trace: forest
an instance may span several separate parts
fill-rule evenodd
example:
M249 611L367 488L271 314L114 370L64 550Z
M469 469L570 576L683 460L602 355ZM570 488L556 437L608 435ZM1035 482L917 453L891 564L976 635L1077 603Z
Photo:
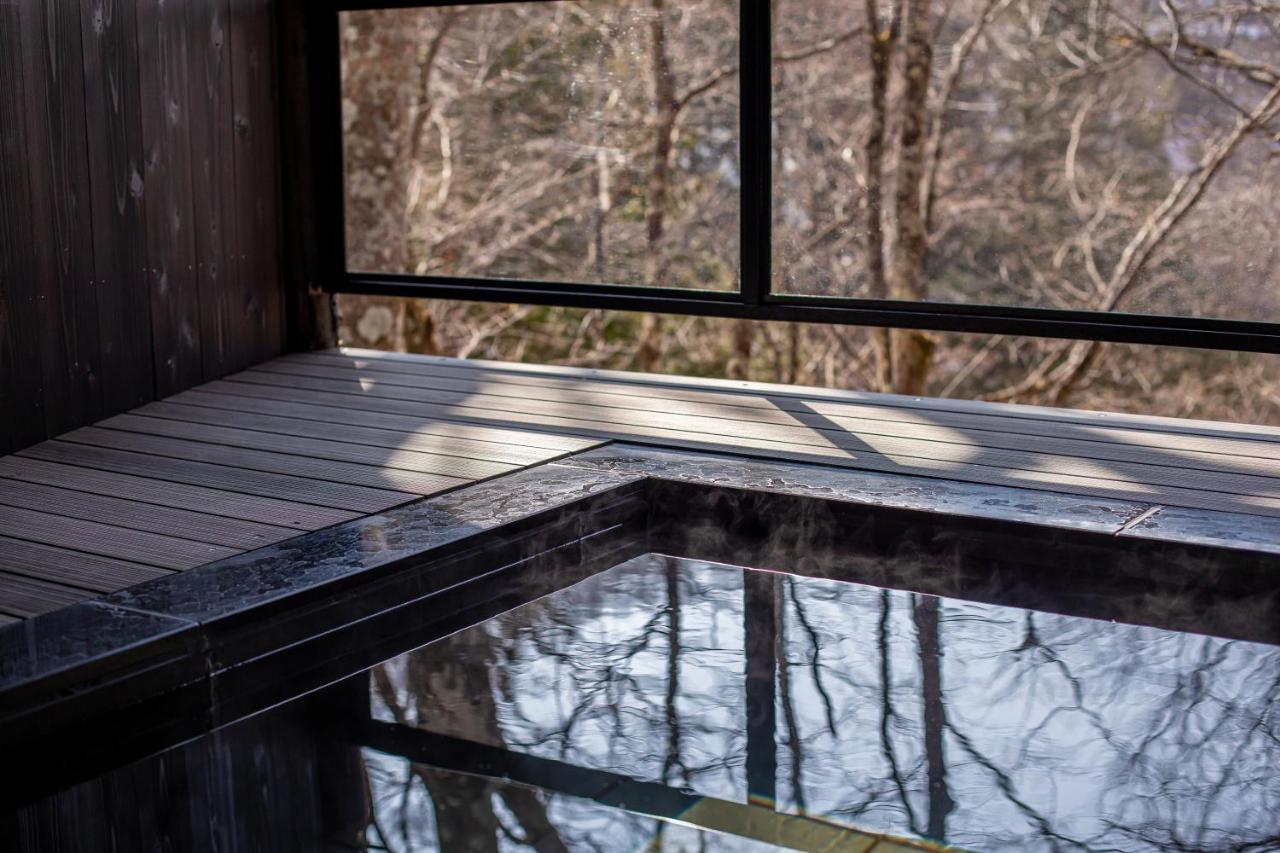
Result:
M776 292L1257 320L1280 319L1280 3L1271 0L773 0L772 287ZM347 265L349 270L728 290L738 287L740 194L737 3L732 0L565 0L550 2L345 12L340 25ZM1280 423L1280 356L1054 340L343 295L338 304L342 343L414 352L617 368L1271 424Z

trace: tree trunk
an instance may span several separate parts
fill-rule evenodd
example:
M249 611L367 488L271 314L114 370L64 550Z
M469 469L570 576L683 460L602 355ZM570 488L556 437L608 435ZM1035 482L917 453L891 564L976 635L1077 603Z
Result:
M594 232L591 250L592 271L596 281L604 283L607 270L607 246L606 235L607 219L612 203L608 155L604 148L604 139L598 141L598 148L596 157L597 173L597 196L594 217Z
M464 631L411 654L408 661L408 701L415 705L417 721L430 721L432 729L478 743L506 747L498 717L492 673L493 657L490 638ZM487 780L441 771L422 765L413 765L413 771L428 789L435 811L440 849L497 850L499 826L491 795L497 791L540 853L563 853L567 848L546 813L546 809L534 793L523 789L496 786ZM401 706L388 672L382 667L375 670L375 686L397 721L404 724L410 719L406 708ZM482 643L482 654L473 646Z
M786 383L796 385L800 380L802 340L800 324L790 322L787 326L787 348Z
M479 853L497 853L499 825L492 801L493 786L489 781L481 778L446 773L421 765L415 765L415 771L426 787L434 809L438 843L441 850L467 850Z
M437 326L428 301L423 299L404 299L408 304L408 319L411 327L406 331L407 351L430 355L441 355L442 351L437 334Z
M939 627L940 603L936 597L914 596L913 616L917 630L922 679L924 743L929 800L925 835L938 842L945 839L947 815L955 808L947 784L943 737L946 719L941 677L941 661L942 653Z
M601 118L598 122L596 136L596 201L594 213L594 231L591 252L592 271L597 282L604 282L607 271L607 244L606 233L608 216L612 208L612 193L610 163L610 156L606 146L605 118L608 110L608 96L602 94L599 107ZM605 49L598 53L596 73L601 79L605 79L608 72ZM602 39L612 40L612 29L603 26L600 33Z
M751 320L739 319L731 322L731 355L727 369L728 377L732 379L745 380L750 378L751 365L753 352L754 328Z
M887 119L887 91L889 82L893 44L896 34L892 26L881 28L876 0L865 0L865 11L871 73L871 117L865 147L866 165L866 243L868 278L868 297L874 299L886 299L888 295L885 266L883 215L883 164ZM876 328L870 331L876 359L876 381L879 391L889 391L892 387L892 360L889 329Z
M653 286L666 286L666 268L661 249L669 190L673 141L679 109L674 76L668 52L665 13L665 0L650 0L652 11L650 22L651 48L651 67L655 116L652 156L646 199L646 234L647 238L646 283ZM662 318L654 314L647 314L642 325L641 334L633 365L639 370L650 372L656 369L661 355Z
M894 299L920 301L927 295L924 274L927 249L927 239L921 195L924 175L924 151L932 54L930 26L931 0L904 0L904 86L895 201L897 235L891 272L890 295ZM902 394L919 395L924 393L935 343L931 337L918 330L895 329L891 334L893 365L893 391Z
M450 9L431 17L437 28L427 43L427 48L417 67L417 83L405 112L407 140L407 168L403 169L400 188L402 216L399 265L404 272L413 272L421 258L414 258L413 238L417 231L412 222L418 214L420 187L420 163L427 126L434 108L431 89L434 71L445 39L461 13L458 9ZM415 300L396 300L393 309L395 320L392 343L397 351L437 354L439 350L434 333L434 324L426 308ZM406 329L407 320L412 320L416 334L411 338Z
M664 706L668 738L661 779L664 784L671 783L673 772L678 768L684 771L681 753L681 735L680 722L676 706L679 695L679 675L681 640L679 581L679 564L673 559L668 559L665 566L668 619L666 690ZM688 784L687 771L683 783Z

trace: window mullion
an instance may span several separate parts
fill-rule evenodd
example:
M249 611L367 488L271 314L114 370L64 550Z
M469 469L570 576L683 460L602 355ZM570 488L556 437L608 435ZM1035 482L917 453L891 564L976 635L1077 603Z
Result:
M771 5L769 0L741 0L740 15L739 64L740 153L742 174L740 264L742 301L749 305L761 305L767 300L770 288L771 251L771 214L772 84Z

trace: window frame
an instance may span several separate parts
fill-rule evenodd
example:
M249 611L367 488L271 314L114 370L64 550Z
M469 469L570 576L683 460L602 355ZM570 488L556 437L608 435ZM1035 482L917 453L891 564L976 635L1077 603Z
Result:
M308 4L307 34L317 207L314 211L322 271L318 284L328 293L415 297L779 321L1069 339L1280 354L1280 323L1185 316L1036 308L970 303L918 302L778 293L772 291L772 64L768 0L739 0L739 96L741 192L739 290L713 291L635 285L349 271L346 262L345 191L341 97L339 14L346 11L449 6L478 6L551 0L323 0Z

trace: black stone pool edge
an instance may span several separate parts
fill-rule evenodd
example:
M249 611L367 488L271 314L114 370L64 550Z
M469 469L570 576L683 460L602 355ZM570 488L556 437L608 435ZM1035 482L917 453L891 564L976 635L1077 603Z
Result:
M38 760L55 744L65 761L46 761L51 778L66 761L90 773L98 739L109 738L112 751L177 743L340 677L344 662L330 660L346 644L369 644L395 655L401 636L385 637L390 614L406 611L465 583L484 588L482 573L544 569L549 573L590 555L602 565L648 551L647 529L676 484L825 501L984 522L1011 523L1157 543L1225 548L1280 567L1280 523L1272 519L820 466L612 444L151 582L0 629L0 753L16 761ZM357 656L346 667L353 673L375 662ZM463 628L467 613L451 613Z

